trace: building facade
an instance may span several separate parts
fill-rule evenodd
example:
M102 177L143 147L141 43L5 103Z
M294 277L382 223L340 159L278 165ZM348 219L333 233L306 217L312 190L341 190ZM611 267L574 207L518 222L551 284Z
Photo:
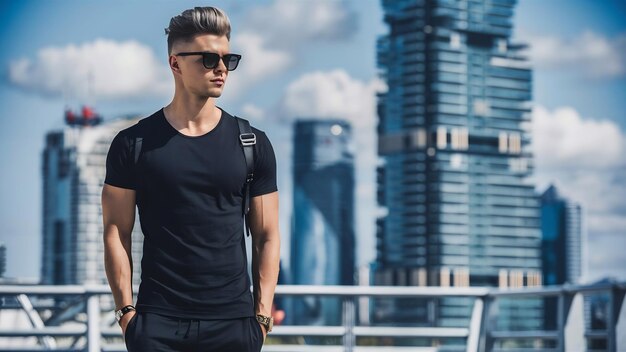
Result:
M385 162L378 169L378 204L386 210L386 215L377 219L377 258L374 267L374 284L408 286L490 286L513 287L541 285L540 222L540 203L529 180L533 170L529 128L531 107L531 70L523 53L524 45L511 42L514 0L458 1L383 0L384 19L390 31L377 40L379 74L387 81L388 90L379 95L378 112L379 155ZM459 298L415 303L398 299L378 302L373 311L373 320L381 323L434 324L446 326L466 326L472 302ZM535 321L540 314L540 301L500 306L501 312L511 308L529 319L510 319L503 324L515 325L517 321Z
M353 144L350 124L340 120L298 120L294 126L293 183L293 209L290 265L292 284L321 285L353 285L355 281L354 191L355 185ZM289 323L311 325L341 325L341 303L339 299L306 297L293 300L293 311L288 315Z
M99 124L78 124L74 118L62 130L52 131L46 134L45 148L42 153L43 201L41 283L47 285L82 284L107 284L104 262L103 225L102 221L101 194L105 176L105 167L106 155L113 137L121 130L137 122L139 118L122 118ZM143 240L139 223L139 217L136 213L132 237L133 275L133 284L138 285L140 281L140 264Z
M582 277L583 265L583 241L582 208L579 204L573 202L563 197L554 185L550 185L541 196L542 259L542 269L543 285L579 284ZM555 298L546 298L544 302L544 325L549 328L557 328L558 306ZM590 304L590 296L585 297L586 305Z
M554 185L550 185L541 196L542 232L542 262L543 284L548 285L575 284L579 283L583 273L583 240L582 209L580 205L561 196L558 190Z

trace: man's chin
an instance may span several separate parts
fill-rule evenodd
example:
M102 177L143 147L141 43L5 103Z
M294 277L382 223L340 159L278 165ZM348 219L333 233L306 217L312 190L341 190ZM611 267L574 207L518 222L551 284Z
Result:
M208 92L203 93L205 94L201 94L202 97L206 99L213 98L217 98L221 97L222 93L221 91L210 91Z
M223 90L221 89L212 89L207 92L210 97L215 98L219 98L222 94Z

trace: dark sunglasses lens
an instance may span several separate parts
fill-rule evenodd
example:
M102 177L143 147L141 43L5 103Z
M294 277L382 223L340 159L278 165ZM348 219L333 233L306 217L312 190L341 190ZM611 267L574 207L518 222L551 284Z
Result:
M207 69L211 69L216 67L220 58L218 54L214 53L204 53L203 56L203 64Z
M238 65L240 58L239 56L235 55L228 54L224 56L224 60L226 64L227 70L231 71L236 69Z

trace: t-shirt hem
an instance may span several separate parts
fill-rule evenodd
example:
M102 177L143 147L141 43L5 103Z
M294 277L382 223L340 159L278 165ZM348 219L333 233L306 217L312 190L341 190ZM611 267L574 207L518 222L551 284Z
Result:
M113 186L127 189L134 190L135 190L135 187L131 185L126 184L108 180L105 180L104 183Z
M137 304L136 308L137 312L147 312L183 318L190 318L210 320L215 320L232 319L248 317L254 317L255 315L251 308L243 310L241 309L219 312L211 311L204 311L195 309L193 310L188 310L143 304Z
M253 194L254 193L250 193L250 197L254 197L266 194L271 193L278 191L278 189L276 188L272 188L274 189L271 189L263 191L259 191Z

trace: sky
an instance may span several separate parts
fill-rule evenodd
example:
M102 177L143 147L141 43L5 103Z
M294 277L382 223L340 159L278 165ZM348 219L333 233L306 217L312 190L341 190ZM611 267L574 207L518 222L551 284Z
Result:
M276 0L252 1L217 1L201 3L186 1L4 1L0 1L0 160L2 170L0 186L0 241L7 245L7 277L37 278L40 272L42 193L41 157L46 132L63 128L63 107L77 109L84 103L91 105L107 120L130 114L147 116L171 102L174 81L167 65L167 48L165 30L171 17L192 6L216 6L225 10L232 22L231 50L244 55L238 69L232 72L217 105L248 120L267 133L277 153L283 260L288 264L291 206L291 125L295 118L344 118L352 123L356 137L357 259L360 266L375 260L375 229L376 92L385 89L376 69L376 37L387 32L379 0L332 1ZM583 205L587 244L586 282L609 276L626 280L626 200L626 132L626 2L620 1L544 0L520 0L515 10L513 42L530 44L527 53L533 68L533 148L536 170L533 180L539 193L554 182L564 196Z

